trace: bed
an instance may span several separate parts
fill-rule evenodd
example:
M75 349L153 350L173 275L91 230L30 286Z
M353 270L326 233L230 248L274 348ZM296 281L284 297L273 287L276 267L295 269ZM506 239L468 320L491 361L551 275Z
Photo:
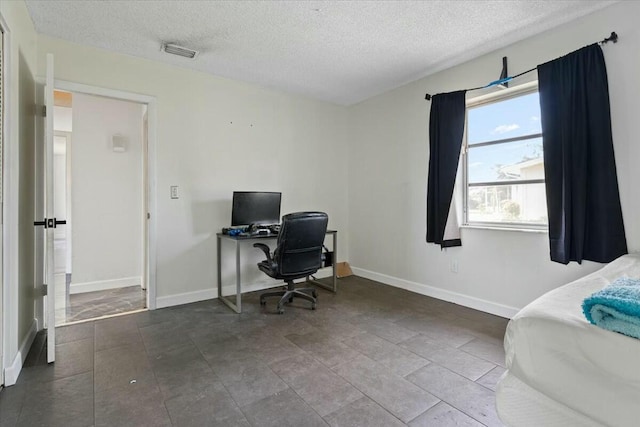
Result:
M582 314L581 305L584 298L599 290L620 276L640 277L640 254L623 256L596 272L545 294L524 308L510 321L505 335L506 371L498 385L496 396L498 413L504 423L513 427L528 426L640 426L640 340L602 329L589 323Z

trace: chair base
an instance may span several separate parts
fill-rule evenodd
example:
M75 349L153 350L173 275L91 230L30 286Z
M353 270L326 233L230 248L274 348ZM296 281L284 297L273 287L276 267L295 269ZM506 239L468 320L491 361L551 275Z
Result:
M293 302L294 297L300 298L311 302L311 309L315 311L317 302L317 290L313 288L300 288L296 289L293 281L288 281L286 290L267 292L260 295L260 305L266 305L265 298L270 297L277 296L281 297L277 305L277 311L280 315L284 313L284 304ZM305 292L310 292L310 295Z

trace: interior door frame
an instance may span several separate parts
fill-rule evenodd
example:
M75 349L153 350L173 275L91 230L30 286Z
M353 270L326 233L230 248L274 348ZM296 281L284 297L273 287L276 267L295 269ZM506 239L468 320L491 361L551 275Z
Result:
M71 185L71 155L72 133L68 131L62 131L56 130L54 125L53 137L54 139L54 175L58 176L55 150L56 138L64 138L65 154L64 153L65 169L64 177L65 197L64 215L59 217L66 220L66 223L60 234L64 234L65 248L65 253L64 280L56 284L54 298L56 298L59 291L58 286L63 286L65 293L65 302L64 307L67 307L69 292L69 276L71 272L72 242L72 217L71 206L72 202ZM61 308L57 299L55 305L58 312ZM54 266L54 280L60 273L56 271ZM59 238L56 234L56 230L54 230L54 242ZM57 191L57 186L54 189L54 200L56 199ZM54 211L56 206L54 202Z
M72 248L71 244L72 224L72 217L71 206L72 202L71 185L71 175L70 171L71 159L72 132L64 131L59 131L54 129L54 137L60 137L65 138L65 196L65 216L64 218L67 222L65 226L66 254L65 255L65 276L72 273L71 268L71 264Z
M143 188L147 215L146 226L146 252L147 256L143 263L143 269L147 269L148 273L147 280L147 308L154 311L157 306L156 272L157 266L156 250L157 240L157 221L156 217L157 203L156 191L157 187L156 164L157 118L157 101L155 96L146 95L78 83L62 80L54 79L54 90L60 90L74 93L78 93L134 102L147 105L147 127L146 168L146 188Z
M7 162L8 158L14 159L16 156L10 142L10 131L12 111L7 109L7 100L10 96L11 44L11 36L9 28L4 18L0 12L0 42L2 46L2 65L0 72L3 108L1 110L0 119L2 123L2 143L0 147L2 160L0 166L2 198L0 200L1 231L0 238L0 370L0 389L5 383L6 352L10 348L9 343L10 332L9 325L14 325L10 321L15 317L17 322L17 311L14 316L15 307L7 301L14 301L13 294L14 287L17 287L17 279L9 275L10 268L17 264L17 256L14 256L10 250L17 247L17 240L16 236L17 224L12 221L18 218L9 213L9 207L16 211L17 204L13 202L15 198L15 180L9 176L14 175L15 169L9 166L12 162ZM7 199L13 200L11 204L7 203ZM12 307L11 312L8 307Z

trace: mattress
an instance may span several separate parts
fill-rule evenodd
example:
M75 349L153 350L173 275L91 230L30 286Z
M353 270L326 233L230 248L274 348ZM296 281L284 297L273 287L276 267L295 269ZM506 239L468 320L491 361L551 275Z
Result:
M524 308L509 322L505 337L506 364L508 372L505 378L513 376L529 387L575 412L602 425L613 426L640 426L640 340L605 330L588 323L581 311L581 303L584 298L607 285L619 276L640 277L640 254L622 256L599 271L547 293ZM499 402L507 398L508 388L502 387L498 391L497 398Z

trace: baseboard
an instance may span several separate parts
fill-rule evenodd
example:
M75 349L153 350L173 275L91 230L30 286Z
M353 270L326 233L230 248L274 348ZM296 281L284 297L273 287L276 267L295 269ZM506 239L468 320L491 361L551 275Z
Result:
M286 285L282 280L277 280L269 279L266 275L267 279L263 281L252 283L242 285L242 293L253 292L270 289ZM317 279L332 277L332 268L323 268L313 275ZM236 291L236 285L229 283L223 286L223 295L235 295ZM298 279L293 282L297 284L306 282L306 278Z
M217 287L213 287L215 288L160 297L156 297L156 307L157 309L186 304L217 298L218 296ZM284 282L271 280L270 281L247 284L242 284L242 292L245 293L268 289L282 285ZM319 272L313 275L317 278L332 277L332 270L328 268L317 271ZM235 284L233 285L227 285L223 286L223 294L231 294L235 295Z
M259 282L247 284L243 284L241 287L242 294L253 292L270 289L276 287L281 286L285 283L281 281L270 280L266 282ZM227 296L236 294L236 284L227 284L223 286L223 295ZM216 299L217 297L217 290L216 288Z
M34 319L30 328L27 334L24 338L15 357L11 366L5 367L5 376L4 378L6 386L11 386L15 384L17 380L27 356L38 330L38 324L37 319Z
M453 303L510 319L520 310L517 308L501 304L475 297L419 283L398 278L352 266L353 273L358 276L417 293Z
M156 309L197 302L217 298L217 289L207 289L205 290L195 291L160 297L156 297Z
M135 276L133 277L129 277L116 279L79 283L70 283L70 294L75 294L98 291L121 288L131 286L141 286L141 276Z

